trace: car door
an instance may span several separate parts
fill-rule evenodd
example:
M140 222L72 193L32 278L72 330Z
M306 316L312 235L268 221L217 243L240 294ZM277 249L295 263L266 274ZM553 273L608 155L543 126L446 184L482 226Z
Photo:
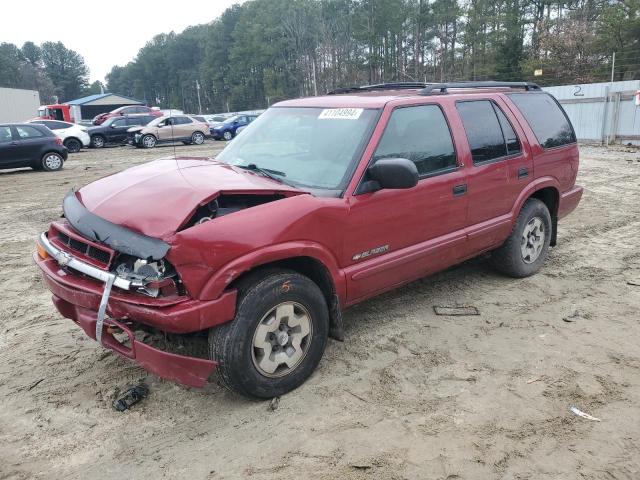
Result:
M19 162L18 153L18 141L12 133L12 127L5 125L0 127L0 168L9 168Z
M529 174L532 170L532 158L528 149L524 148L520 140L522 132L515 133L514 124L509 121L500 105L492 99L475 99L456 102L456 108L464 127L465 134L471 154L471 164L469 169L468 184L469 209L468 216L468 257L486 249L499 245L508 235L511 229L511 211L521 190L529 182Z
M16 158L23 162L39 159L43 144L47 141L44 133L34 126L28 125L16 125L14 128L14 139L17 137Z
M120 143L127 139L127 131L130 126L128 118L117 118L108 126L106 134L109 142L114 143Z
M170 141L173 137L173 130L175 127L174 123L176 117L168 117L162 122L158 125L156 132L158 140L165 141Z
M392 113L371 159L370 164L382 158L407 158L416 164L420 178L416 187L406 190L384 190L354 195L349 198L349 217L344 235L344 252L341 261L347 276L347 294L349 302L355 302L420 277L456 262L461 246L466 240L464 229L466 223L467 199L464 189L466 173L458 158L447 119L441 107L435 104L396 107Z

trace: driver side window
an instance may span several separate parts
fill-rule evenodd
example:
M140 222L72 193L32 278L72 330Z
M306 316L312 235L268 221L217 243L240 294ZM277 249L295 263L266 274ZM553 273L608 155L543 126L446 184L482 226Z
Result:
M443 113L437 105L422 105L418 106L397 108L392 114L374 155L374 162L383 158L405 158L414 162L421 177L427 176L448 171L456 167L456 157L451 135Z

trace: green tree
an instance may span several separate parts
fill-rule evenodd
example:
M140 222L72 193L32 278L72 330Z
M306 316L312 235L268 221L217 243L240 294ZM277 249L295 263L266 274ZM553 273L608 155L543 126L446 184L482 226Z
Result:
M46 42L41 45L42 53L42 59L44 66L44 70L55 86L55 91L59 98L59 101L69 101L81 95L88 85L88 76L89 72L82 56L76 52L65 47L62 42Z

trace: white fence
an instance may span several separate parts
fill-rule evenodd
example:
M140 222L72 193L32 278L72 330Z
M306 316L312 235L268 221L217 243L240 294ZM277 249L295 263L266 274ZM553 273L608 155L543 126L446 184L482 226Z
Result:
M547 87L542 88L558 99L570 118L579 140L606 143L629 143L640 145L640 106L636 106L634 96L640 88L640 80Z

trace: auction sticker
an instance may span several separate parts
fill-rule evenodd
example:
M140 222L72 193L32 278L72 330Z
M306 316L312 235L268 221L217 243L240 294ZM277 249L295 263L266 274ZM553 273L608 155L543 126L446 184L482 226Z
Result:
M319 119L336 119L357 120L363 112L363 108L339 108L335 109L324 109L317 118Z

